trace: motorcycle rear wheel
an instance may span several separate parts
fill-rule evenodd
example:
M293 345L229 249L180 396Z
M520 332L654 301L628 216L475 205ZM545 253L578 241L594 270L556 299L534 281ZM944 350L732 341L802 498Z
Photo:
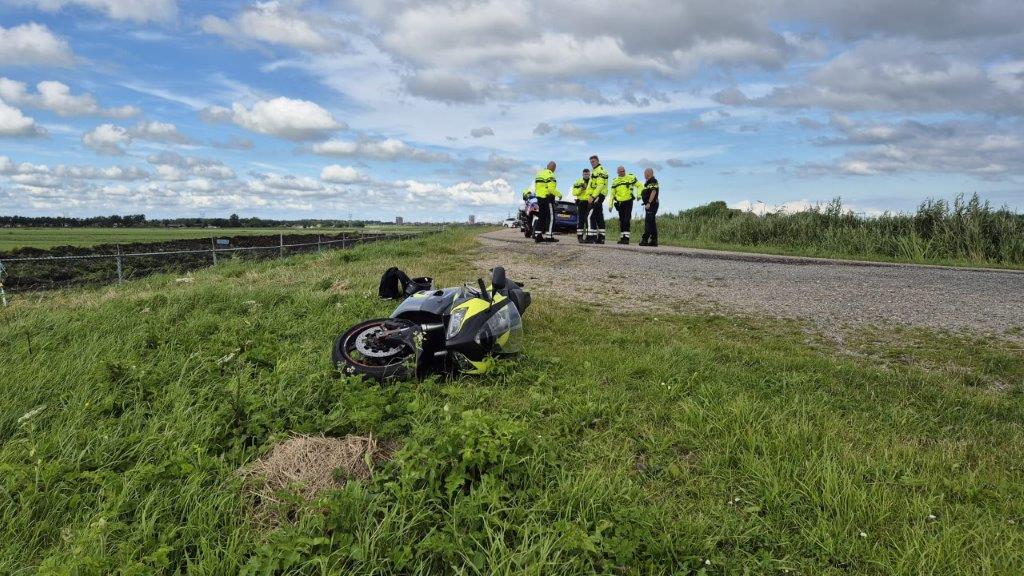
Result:
M411 328L418 329L415 323L407 320L386 318L365 321L351 327L335 340L332 353L332 361L336 368L348 375L365 375L381 381L392 379L404 379L413 377L416 373L417 351L409 342L397 342L383 339L379 336L383 331Z

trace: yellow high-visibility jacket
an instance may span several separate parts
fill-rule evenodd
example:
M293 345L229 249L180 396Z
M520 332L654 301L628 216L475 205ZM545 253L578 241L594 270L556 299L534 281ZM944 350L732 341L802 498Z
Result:
M631 173L627 173L623 176L618 176L614 178L611 185L612 189L612 193L609 198L609 204L616 202L624 202L637 198L637 190L639 183L636 176Z
M543 169L537 173L535 180L535 193L538 198L543 198L554 197L557 199L561 199L561 194L557 189L557 180L553 171L547 169Z
M590 192L589 180L586 180L581 177L573 184L572 192L574 197L577 201L585 201L590 199Z
M600 196L608 196L608 185L609 175L607 171L601 164L591 170L590 189L591 189L590 198L596 199Z

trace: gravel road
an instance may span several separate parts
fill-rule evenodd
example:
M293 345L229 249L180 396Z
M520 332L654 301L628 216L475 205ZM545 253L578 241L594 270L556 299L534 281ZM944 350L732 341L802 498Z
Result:
M1024 329L1024 273L906 265L875 264L810 258L785 257L668 247L648 248L614 245L578 245L573 236L563 236L558 244L535 244L516 230L503 230L480 235L482 247L476 263L482 267L504 264L510 277L528 284L529 290L562 298L583 299L600 306L620 309L733 312L810 320L826 329L865 324L878 325L889 323L1004 336L1021 340Z

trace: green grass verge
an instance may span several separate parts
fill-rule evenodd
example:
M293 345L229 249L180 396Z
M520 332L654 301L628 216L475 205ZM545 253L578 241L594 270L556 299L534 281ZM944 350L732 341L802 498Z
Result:
M1024 269L1024 214L1017 214L1004 209L995 209L975 195L969 201L959 197L952 204L941 200L924 202L914 214L885 214L867 217L848 212L837 198L826 206L792 214L775 213L760 215L727 208L726 203L718 201L673 214L663 214L658 219L660 244L735 251L859 260ZM619 229L617 219L609 219L609 236L616 239ZM632 226L633 236L639 239L643 232L643 222L634 220Z
M842 351L796 323L705 315L600 314L574 303L538 298L526 315L527 352L488 377L380 385L334 376L328 361L331 338L346 325L391 311L374 296L379 274L390 264L452 285L471 278L472 230L461 229L424 238L260 263L232 262L196 273L189 284L161 275L115 287L59 292L16 301L0 318L0 573L23 574L278 574L369 573L589 574L593 573L1018 574L1024 571L1024 446L1021 351L1004 342L915 332L852 335ZM314 503L300 505L292 520L269 534L252 525L237 469L292 433L369 434L400 440L403 450L367 484L351 484Z
M103 244L147 242L160 242L173 240L237 236L274 236L280 233L287 234L335 234L343 232L407 231L415 228L407 226L368 226L363 228L313 229L279 228L226 228L216 229L194 228L8 228L0 229L0 252L27 247L44 249L60 246L74 246L85 247Z

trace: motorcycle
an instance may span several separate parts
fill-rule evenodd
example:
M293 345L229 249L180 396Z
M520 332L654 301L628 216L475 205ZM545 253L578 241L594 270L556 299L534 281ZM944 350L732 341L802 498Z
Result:
M350 328L335 340L331 360L339 370L348 375L364 375L382 381L394 379L422 378L432 373L455 374L483 374L493 368L495 359L520 353L523 342L522 315L531 302L530 293L523 290L523 285L506 279L504 267L495 267L492 271L490 286L478 278L477 285L419 291L404 300L389 317L364 321Z

